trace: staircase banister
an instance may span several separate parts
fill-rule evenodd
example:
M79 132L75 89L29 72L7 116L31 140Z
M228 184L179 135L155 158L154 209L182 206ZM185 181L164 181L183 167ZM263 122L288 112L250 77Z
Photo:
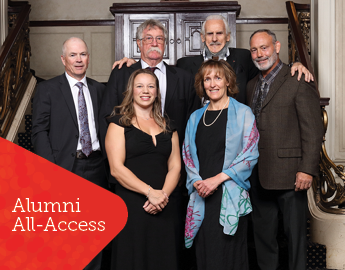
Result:
M302 64L307 67L307 68L312 74L315 79L315 74L311 63L307 49L304 43L304 39L300 28L296 8L295 6L299 6L298 10L303 9L307 9L308 5L302 4L295 4L295 3L291 1L287 1L286 4L287 14L288 12L289 24L291 29L291 33L296 44L296 46L299 56L299 58ZM318 86L316 80L314 80L316 88L319 93Z
M30 6L27 2L23 2L27 4L23 6L19 14L18 13L18 18L15 25L10 31L6 39L0 49L0 67L2 68L4 65L10 53L11 49L15 42L15 41L20 34L20 30L24 25L27 21L31 8L31 4Z

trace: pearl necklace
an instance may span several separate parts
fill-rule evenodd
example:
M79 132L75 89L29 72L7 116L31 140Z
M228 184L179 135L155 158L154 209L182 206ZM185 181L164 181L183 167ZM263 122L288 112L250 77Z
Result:
M223 110L229 102L229 97L228 100L223 107L215 119L211 124L206 124L205 121L205 117L207 109L204 111L203 118L203 124L208 127L214 124L221 114Z

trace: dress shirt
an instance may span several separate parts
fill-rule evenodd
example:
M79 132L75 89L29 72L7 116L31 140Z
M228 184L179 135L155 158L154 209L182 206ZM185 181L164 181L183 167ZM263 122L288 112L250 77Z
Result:
M230 55L230 51L228 46L226 49L226 53L225 53L224 57L219 57L218 61L219 60L225 60L225 62ZM212 56L207 57L206 53L206 49L205 46L206 46L205 44L203 51L203 55L204 61L206 61L212 59Z
M92 145L92 149L93 151L101 149L100 148L99 139L98 141L97 135L94 116L92 101L88 87L86 77L85 75L84 78L79 81L83 83L83 91L85 99L87 109L88 117L89 128L91 139ZM70 76L65 72L66 77L70 86L76 110L77 119L78 123L79 133L80 135L79 109L78 111L78 98L79 88L76 86L77 80ZM77 148L76 150L81 150L82 148L79 137Z
M260 83L257 83L256 88L253 99L251 107L251 108L254 113L256 103L258 98L261 86L261 82L266 84L265 85L263 89L262 98L263 102L264 101L269 91L270 86L273 82L275 78L281 69L282 69L283 65L282 61L280 60L274 69L265 77L263 77L261 72L259 73L259 77Z
M162 60L161 62L156 65L157 69L154 72L154 73L157 77L159 82L159 86L161 97L162 113L164 116L164 111L166 95L167 84L166 73L166 68ZM142 69L147 69L145 68L150 67L148 64L141 59L141 65Z

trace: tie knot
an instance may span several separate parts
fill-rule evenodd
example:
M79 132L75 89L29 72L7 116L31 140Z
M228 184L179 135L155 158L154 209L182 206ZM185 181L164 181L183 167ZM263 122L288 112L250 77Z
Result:
M212 56L212 60L214 60L218 61L219 60L219 56Z
M83 83L81 82L77 82L75 85L80 89L78 90L82 90L83 88Z
M156 67L149 67L145 68L147 69L154 73L154 71L158 68Z

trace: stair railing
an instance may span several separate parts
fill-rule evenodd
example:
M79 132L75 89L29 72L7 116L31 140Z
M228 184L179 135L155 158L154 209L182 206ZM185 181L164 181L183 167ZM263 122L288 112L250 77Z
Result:
M29 15L31 7L27 2L21 1L23 2L9 2L9 34L0 49L0 136L6 138L23 96L32 76L30 69L30 61L31 49L29 39Z
M322 147L320 153L319 172L319 176L314 179L312 187L314 192L315 203L324 212L336 214L345 214L345 209L334 207L345 203L345 192L344 185L337 183L334 176L336 175L345 182L344 165L336 165L329 157L326 150L325 143L326 139L325 136L328 124L328 117L325 107L329 105L329 98L320 98L321 115L324 127L324 133ZM314 71L310 59L310 50L308 52L307 44L310 49L309 44L310 22L310 5L301 4L296 4L291 1L287 1L286 5L289 21L289 54L290 61L300 61L312 73L315 79ZM316 87L318 91L317 83L315 80ZM301 11L299 16L297 10ZM301 30L301 29L303 29L303 35Z

